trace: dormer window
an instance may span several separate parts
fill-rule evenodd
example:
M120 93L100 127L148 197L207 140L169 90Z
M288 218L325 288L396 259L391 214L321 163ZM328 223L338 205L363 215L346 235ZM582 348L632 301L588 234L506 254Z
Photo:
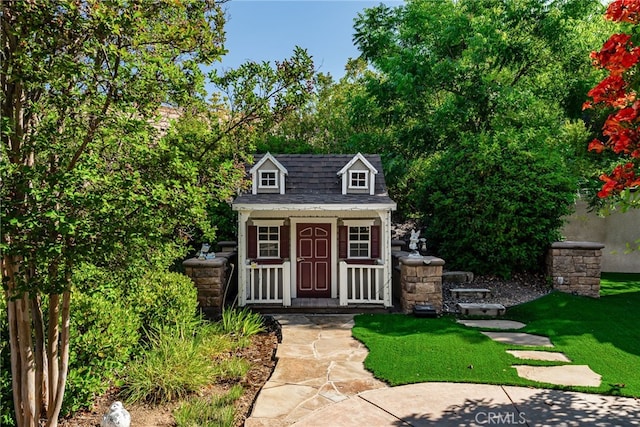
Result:
M252 178L252 194L285 194L285 176L289 174L287 170L272 154L267 153L249 170Z
M274 170L261 170L259 180L259 188L264 189L273 189L278 188L278 171Z
M349 173L349 189L368 189L369 176L368 178L369 173L368 171L351 170Z
M357 153L337 174L342 178L342 195L353 194L365 194L374 195L376 183L375 177L378 172L368 160L361 153Z

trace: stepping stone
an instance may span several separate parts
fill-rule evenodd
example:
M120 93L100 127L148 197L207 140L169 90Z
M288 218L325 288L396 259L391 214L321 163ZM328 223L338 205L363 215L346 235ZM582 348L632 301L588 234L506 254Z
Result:
M520 377L534 381L558 385L598 387L601 382L601 376L593 371L586 365L570 365L545 367L535 366L515 365L514 367Z
M497 342L514 345L531 346L554 347L548 337L516 332L480 332Z
M466 320L462 319L457 321L459 323L464 325L468 327L483 328L492 329L503 329L505 330L520 329L527 325L523 323L514 321L506 320Z
M452 289L450 291L452 295L456 300L462 297L473 297L486 298L492 292L488 289L482 288L458 288Z
M519 359L530 360L552 361L557 362L572 362L567 356L562 353L557 352L537 351L527 351L509 350L506 352Z
M496 316L505 314L506 308L501 304L495 304L473 303L458 303L457 306L461 313L465 315L473 315Z
M473 281L474 277L473 273L464 271L449 271L442 273L442 278L443 282L462 283L468 283Z

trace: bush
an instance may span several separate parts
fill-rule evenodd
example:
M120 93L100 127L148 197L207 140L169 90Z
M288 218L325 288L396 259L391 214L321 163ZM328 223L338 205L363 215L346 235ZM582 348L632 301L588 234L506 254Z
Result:
M425 225L428 246L446 261L449 268L471 270L479 274L495 274L507 276L516 271L536 271L540 269L549 244L560 238L559 231L563 222L562 217L569 213L575 193L575 180L567 172L562 158L546 142L538 143L532 135L530 141L521 141L526 135L514 132L491 136L483 134L468 137L460 145L434 157L427 168L421 169L415 198L419 199Z
M96 395L102 394L113 384L138 348L140 336L138 332L141 324L136 312L130 308L121 295L122 284L111 274L105 270L89 265L83 265L76 273L74 278L77 284L77 289L71 300L71 325L69 373L63 408L63 414L74 412L81 408L90 407Z
M192 322L197 312L197 290L191 280L186 276L178 273L166 272L153 272L145 275L139 280L135 282L130 290L129 301L130 307L135 309L142 323L143 334L147 336L150 331L155 331L170 325L184 325Z
M149 350L142 356L129 365L123 390L123 395L128 402L138 402L143 401L155 403L163 403L183 398L210 383L220 374L212 360L213 356L221 349L215 338L215 329L203 323L195 324L191 322L187 324L168 328L164 328L149 334L150 343Z

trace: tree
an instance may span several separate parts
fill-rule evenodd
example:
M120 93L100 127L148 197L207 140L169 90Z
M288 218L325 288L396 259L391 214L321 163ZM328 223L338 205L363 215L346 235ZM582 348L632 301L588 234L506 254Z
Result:
M214 104L205 102L204 75L200 67L221 58L224 18L220 2L212 0L186 0L174 2L79 0L6 1L2 5L2 152L0 196L2 200L2 275L8 309L14 403L18 426L37 426L42 416L50 426L56 426L65 388L71 331L69 324L73 272L77 264L88 263L116 270L145 259L149 263L183 254L194 228L210 239L215 231L208 220L206 211L209 200L224 201L243 183L245 158L250 145L243 140L253 129L275 124L307 99L314 66L305 51L297 50L291 59L278 63L275 69L268 64L244 66L221 77L211 76L214 83L236 95L232 101L215 98ZM160 105L179 105L182 116L177 127L163 138L152 125Z
M8 308L14 404L18 426L37 426L42 416L48 426L55 426L63 399L69 358L71 279L75 264L84 261L126 262L128 254L139 255L166 241L189 217L202 218L202 198L194 191L185 191L185 183L194 183L194 170L180 162L174 149L156 142L149 121L162 103L179 103L197 94L202 81L198 65L218 59L223 51L223 12L215 1L187 1L177 2L42 0L38 1L7 1L2 3L2 154L2 274Z
M383 5L366 10L356 19L354 39L363 56L377 72L362 80L376 115L370 117L377 127L370 140L376 141L385 159L385 174L390 185L390 192L404 214L416 216L427 224L427 239L432 238L432 250L445 249L449 258L462 259L462 252L475 255L474 264L501 270L506 266L489 255L502 250L497 240L487 241L479 252L464 248L473 243L465 238L466 227L452 227L444 242L439 224L468 224L469 219L461 221L460 211L449 206L455 194L461 197L483 195L470 203L496 207L508 205L507 197L515 197L507 188L519 188L517 166L545 172L552 163L566 179L544 173L528 175L527 186L543 195L554 190L561 192L549 205L555 207L570 200L576 189L583 162L573 160L576 137L583 146L588 137L582 117L582 93L596 81L599 73L588 63L586 39L598 43L607 34L598 19L603 7L599 0L450 0L446 1L408 0L403 6L392 8ZM564 207L552 211L555 221L539 210L507 210L514 216L509 235L518 232L518 221L535 222L558 228ZM487 216L478 226L478 234L495 232L507 223L502 214ZM474 144L483 152L510 163L499 167L470 153ZM544 234L545 242L535 241L535 252L527 255L536 261L550 239L557 238L556 229ZM513 251L522 254L531 247L519 239L508 239ZM451 189L451 182L464 183L466 190L441 192L440 188ZM532 267L507 256L513 270ZM427 167L441 172L439 179L428 171ZM454 162L474 158L474 164ZM425 175L432 186L423 186ZM352 102L352 111L362 104ZM500 146L504 152L495 154Z
M597 196L603 199L612 198L624 208L640 207L640 197L636 191L640 185L640 118L638 114L640 102L637 98L639 84L638 75L640 56L640 33L637 26L640 21L640 0L615 0L608 6L605 17L614 22L631 24L623 27L628 31L611 35L599 52L592 52L591 56L595 66L607 70L609 74L587 94L592 99L584 104L585 110L596 106L611 111L604 124L601 137L593 140L589 145L588 149L597 153L610 149L619 157L618 163L611 172L602 174L599 179L604 182Z

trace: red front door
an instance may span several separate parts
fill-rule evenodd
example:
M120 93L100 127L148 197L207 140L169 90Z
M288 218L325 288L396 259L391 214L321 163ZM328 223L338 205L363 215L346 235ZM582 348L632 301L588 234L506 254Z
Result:
M303 298L315 297L316 298L331 298L331 224L297 224L296 230L297 252L297 296Z

